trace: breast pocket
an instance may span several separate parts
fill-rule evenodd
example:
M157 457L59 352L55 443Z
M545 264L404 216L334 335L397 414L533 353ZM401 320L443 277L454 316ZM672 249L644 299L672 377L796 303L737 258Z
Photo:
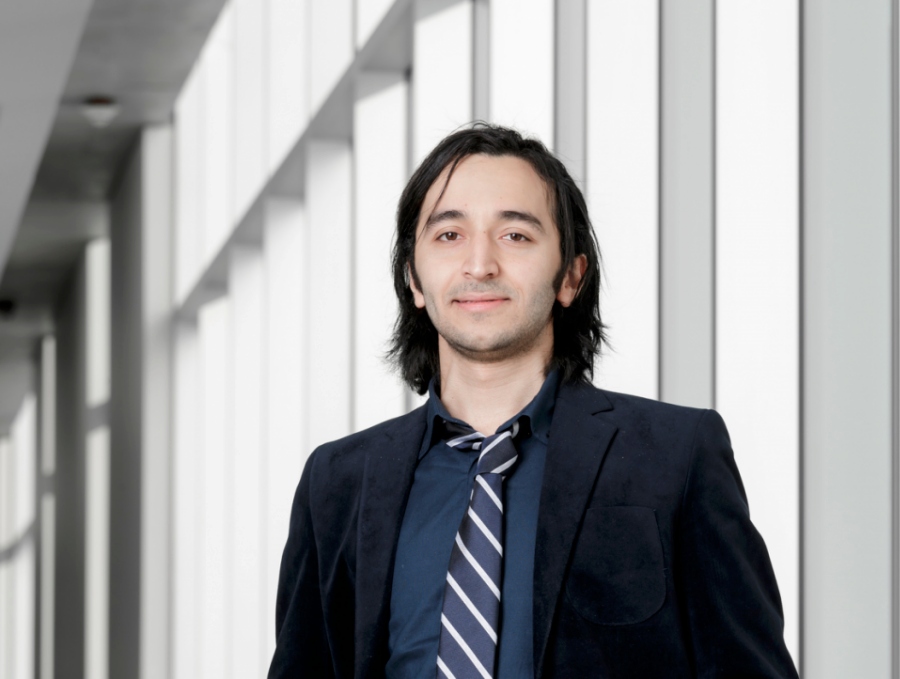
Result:
M575 549L566 588L566 597L571 605L582 617L597 624L616 625L634 624L646 620L659 610L665 601L666 587L663 554L655 512L645 507L619 506L588 508Z

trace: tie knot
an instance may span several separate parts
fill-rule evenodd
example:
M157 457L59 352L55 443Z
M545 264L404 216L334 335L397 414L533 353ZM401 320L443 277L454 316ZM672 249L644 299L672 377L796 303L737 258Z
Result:
M520 425L518 419L508 428L494 434L486 436L469 427L450 422L445 423L446 431L450 438L446 440L448 446L462 450L474 450L479 452L479 457L476 474L499 474L505 477L511 473L518 459L518 453L513 439L519 432Z

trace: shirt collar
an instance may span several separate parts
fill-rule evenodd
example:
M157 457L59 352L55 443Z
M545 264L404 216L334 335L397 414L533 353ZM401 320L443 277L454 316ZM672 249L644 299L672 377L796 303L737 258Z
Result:
M502 424L497 430L502 430L510 426L515 419L526 418L530 429L531 435L545 439L549 438L549 433L559 382L559 374L557 370L551 370L538 393L520 412ZM468 424L451 416L443 405L437 392L436 379L432 378L429 384L427 408L426 430L418 457L420 460L435 443L434 437L439 430L435 425L438 418L467 426Z

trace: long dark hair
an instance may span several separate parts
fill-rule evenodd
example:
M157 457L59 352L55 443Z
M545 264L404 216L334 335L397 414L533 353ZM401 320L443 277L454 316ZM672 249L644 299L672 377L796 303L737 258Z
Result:
M427 192L448 165L451 175L460 161L471 155L512 156L527 161L548 187L559 235L562 264L553 285L558 290L566 273L578 255L586 256L587 266L575 298L568 308L555 302L553 307L554 345L551 367L559 370L563 381L588 382L593 375L593 361L606 337L599 309L600 275L600 255L583 195L563 164L538 140L525 138L513 129L479 122L451 134L442 140L417 168L403 191L397 210L397 226L392 258L394 286L399 303L399 314L395 323L391 346L387 355L407 384L419 394L424 394L432 377L439 373L438 334L426 311L416 307L408 279L409 270L418 286L414 259L416 232L422 205Z

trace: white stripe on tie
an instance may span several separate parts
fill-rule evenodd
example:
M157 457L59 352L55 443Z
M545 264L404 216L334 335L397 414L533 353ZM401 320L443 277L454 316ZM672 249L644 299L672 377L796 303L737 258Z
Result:
M496 437L488 446L484 448L479 456L479 461L486 454L502 441L510 437L510 431L506 431Z
M438 655L437 660L438 667L448 679L456 679L455 675L452 673L440 657Z
M514 465L517 459L517 455L510 459L505 463L497 467L489 473L500 474L508 469Z
M476 475L476 481L483 488L494 503L497 507L500 512L503 513L503 509L501 501L490 486L484 479L482 475Z
M473 432L473 433L465 435L446 441L447 445L451 447L457 447L462 444L475 439L482 439L485 437L478 432Z
M462 637L452 625L445 615L442 613L442 623L454 638L484 679L492 679L491 674L487 671Z
M456 592L465 605L491 638L495 645L498 641L496 633L492 628L488 622L478 610L450 573L447 576L447 581Z
M501 556L502 558L503 552L502 547L487 527L474 511L471 505L468 510L468 514L473 521Z
M476 571L495 596L499 602L501 595L499 589L493 582L488 574L484 570L481 565L477 562L465 546L457 532L456 543L459 547L461 552L470 564Z

